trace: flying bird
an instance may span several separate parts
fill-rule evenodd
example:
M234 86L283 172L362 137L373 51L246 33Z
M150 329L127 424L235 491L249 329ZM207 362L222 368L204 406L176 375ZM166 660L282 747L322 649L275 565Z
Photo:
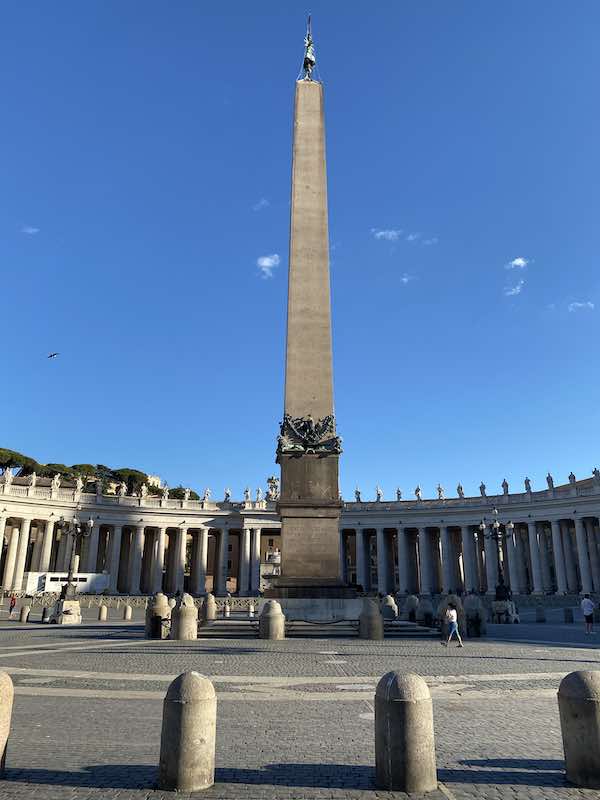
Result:
M50 359L57 357L60 354L57 352L53 352L48 355L47 358Z

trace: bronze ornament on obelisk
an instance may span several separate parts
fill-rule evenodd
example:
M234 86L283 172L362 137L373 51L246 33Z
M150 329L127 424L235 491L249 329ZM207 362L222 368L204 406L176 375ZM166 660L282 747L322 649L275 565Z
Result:
M328 227L323 85L312 78L315 57L309 25L305 44L304 77L296 82L295 97L291 205L284 416L278 441L277 460L281 467L281 494L277 505L281 520L282 552L282 572L271 593L281 597L325 597L345 594L341 578L339 547L339 521L341 508L338 479L338 464L341 447L334 418Z

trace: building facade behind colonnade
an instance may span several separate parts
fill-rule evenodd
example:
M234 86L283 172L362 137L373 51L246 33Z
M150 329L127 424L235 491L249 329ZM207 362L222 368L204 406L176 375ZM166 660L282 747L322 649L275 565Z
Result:
M239 501L179 500L147 496L120 496L84 493L78 485L14 477L8 469L0 481L0 582L5 592L59 591L66 577L71 546L59 523L76 515L84 522L91 518L94 528L78 553L77 578L82 592L136 595L163 591L173 594L184 589L197 596L209 591L255 597L278 568L280 523L276 510L276 498ZM502 495L487 496L483 484L480 496L450 498L428 499L343 502L339 534L342 578L368 592L434 594L448 591L494 593L500 574L514 595L557 595L600 592L600 473L595 469L594 477L554 487L550 476L547 490L533 491L510 493L505 483Z

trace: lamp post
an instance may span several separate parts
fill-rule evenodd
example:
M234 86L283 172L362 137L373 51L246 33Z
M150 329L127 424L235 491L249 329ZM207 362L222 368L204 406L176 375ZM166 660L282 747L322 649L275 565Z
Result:
M78 517L74 516L70 522L61 517L57 525L57 527L60 533L59 538L63 535L71 535L71 550L69 560L68 582L61 588L61 599L63 600L76 598L77 588L73 581L77 544L90 536L94 523L91 517L86 523L82 523Z
M495 542L497 548L498 582L500 585L504 583L504 578L502 570L501 553L502 542L507 536L511 536L514 529L514 525L511 520L505 524L505 533L501 532L498 518L499 512L495 506L491 511L493 519L489 526L490 530L488 532L484 516L479 526L480 531L484 537Z

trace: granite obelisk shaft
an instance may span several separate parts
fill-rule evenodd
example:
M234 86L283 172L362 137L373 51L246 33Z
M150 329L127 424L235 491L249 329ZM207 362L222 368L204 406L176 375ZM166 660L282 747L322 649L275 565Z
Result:
M330 284L323 88L321 82L301 80L296 82L292 180L284 420L278 453L282 474L279 510L282 522L282 576L278 582L278 590L283 596L316 595L341 586L339 555L339 524L340 508L338 478L339 441L335 433L333 397Z

